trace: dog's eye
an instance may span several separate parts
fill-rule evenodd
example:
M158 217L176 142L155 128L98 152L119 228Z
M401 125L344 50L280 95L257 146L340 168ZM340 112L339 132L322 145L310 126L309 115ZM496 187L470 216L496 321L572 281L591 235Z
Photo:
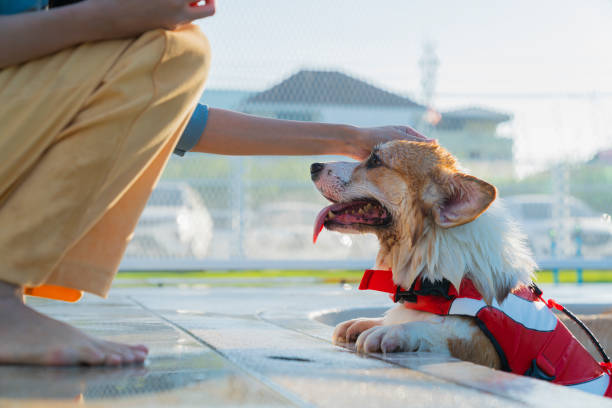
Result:
M382 161L380 159L376 154L372 153L366 163L366 167L369 169L370 169L381 166L382 165Z

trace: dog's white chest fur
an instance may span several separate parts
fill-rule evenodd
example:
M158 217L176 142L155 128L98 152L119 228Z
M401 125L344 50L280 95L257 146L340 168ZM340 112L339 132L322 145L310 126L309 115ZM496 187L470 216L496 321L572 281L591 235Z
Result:
M497 200L477 219L469 223L453 228L442 228L430 222L426 225L422 237L409 250L411 254L405 255L406 259L421 259L418 265L413 264L407 269L391 265L377 265L378 269L393 268L395 283L408 288L417 276L433 281L449 280L455 287L459 287L463 278L468 277L473 281L485 299L489 301L496 297L501 301L500 297L504 296L519 283L529 284L532 280L536 264L529 250L525 244L525 238L512 219L508 216L502 203ZM404 249L399 246L395 250L401 253Z

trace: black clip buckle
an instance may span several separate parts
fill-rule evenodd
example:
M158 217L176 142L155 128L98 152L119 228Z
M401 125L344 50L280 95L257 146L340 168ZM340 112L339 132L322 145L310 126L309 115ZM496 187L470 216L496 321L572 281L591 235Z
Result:
M448 294L451 285L450 281L445 279L433 283L428 280L422 280L420 289L415 291L416 280L414 281L409 290L403 291L398 287L394 296L393 300L400 303L407 302L416 303L418 300L418 296L439 296L451 301L454 297Z
M417 302L417 294L413 291L414 283L413 286L407 291L403 291L399 289L402 289L398 286L394 295L394 296L393 300L396 304L397 302L402 303L406 302L415 303Z

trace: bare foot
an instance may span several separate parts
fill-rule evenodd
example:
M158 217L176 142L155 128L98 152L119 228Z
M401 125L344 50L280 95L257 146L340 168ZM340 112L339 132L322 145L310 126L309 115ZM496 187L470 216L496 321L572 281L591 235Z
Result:
M0 281L0 364L66 365L117 365L143 362L146 358L148 351L146 347L141 345L133 346L101 340L91 337L71 326L43 315L30 308L23 303L21 289L16 286Z

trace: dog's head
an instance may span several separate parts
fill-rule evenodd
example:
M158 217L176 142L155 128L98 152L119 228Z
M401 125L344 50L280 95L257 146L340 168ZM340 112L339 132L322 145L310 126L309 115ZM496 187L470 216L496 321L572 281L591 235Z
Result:
M455 159L438 144L401 141L393 141L376 147L367 159L360 163L339 162L331 163L314 163L311 167L311 177L317 187L326 198L334 203L321 212L316 222L317 234L323 226L331 230L353 233L374 233L380 238L400 240L410 245L414 244L421 234L426 218L443 228L455 227L472 221L485 211L497 196L495 187L477 178L457 171Z
M493 185L458 170L456 161L451 154L437 144L405 141L392 141L376 147L367 159L359 163L344 162L324 163L314 163L311 167L311 177L319 191L333 204L320 211L315 223L315 240L322 228L347 233L375 233L379 239L380 249L377 259L377 267L393 268L395 282L408 287L419 273L429 273L432 280L447 278L457 287L466 273L475 273L479 271L466 271L469 265L446 265L442 260L441 251L462 251L467 248L454 248L451 244L443 242L445 231L453 230L478 218L495 200L497 192ZM503 288L487 290L479 282L475 282L485 297L489 294L503 299L512 283L504 282ZM453 272L454 266L461 270Z

